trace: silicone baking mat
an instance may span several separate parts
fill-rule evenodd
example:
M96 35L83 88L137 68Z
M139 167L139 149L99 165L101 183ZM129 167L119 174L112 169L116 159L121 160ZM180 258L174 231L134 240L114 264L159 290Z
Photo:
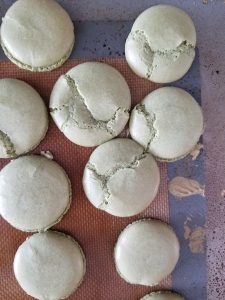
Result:
M60 230L71 235L77 239L81 245L85 253L87 261L87 271L84 282L77 291L69 299L113 299L137 299L151 290L150 288L127 284L124 280L120 278L115 269L113 259L113 248L118 235L125 226L134 220L146 217L155 217L169 222L169 207L167 189L167 173L165 164L160 163L161 181L159 193L153 203L143 213L131 218L117 218L95 208L89 203L84 194L82 187L82 176L84 167L93 149L81 147L72 143L64 137L50 118L49 129L45 138L40 145L33 153L41 154L39 152L49 150L53 155L55 160L64 167L71 181L73 190L73 198L71 208L59 224L52 228ZM19 287L14 277L12 267L13 259L17 248L29 234L23 233L13 228L2 219L0 221L0 249L1 257L0 276L1 280L0 285L0 299L14 300L15 299L29 299ZM79 63L83 62L83 60L77 59L68 61L64 66L57 70L49 73L31 73L27 71L20 70L9 62L0 62L0 77L11 77L23 80L32 85L40 94L48 105L50 93L55 82L60 75ZM124 59L107 59L101 60L117 68L125 77L130 87L132 96L132 104L134 105L140 101L145 95L159 86L146 80L138 78L131 72ZM171 288L171 278L169 277L153 290L161 288ZM1 169L8 161L2 159L0 162ZM126 129L122 135L126 136Z
M205 160L211 168L208 172L208 190L210 194L209 208L217 207L217 214L221 218L209 215L212 224L221 223L222 206L216 206L216 200L215 195L219 199L222 188L222 164L215 165L212 160L202 152L194 162L190 156L177 162L166 164L160 164L161 178L160 191L156 199L149 208L140 215L130 218L115 218L95 209L86 199L83 193L81 182L83 169L92 149L79 147L69 142L50 120L50 127L46 137L41 144L34 152L40 154L40 150L49 150L54 154L54 159L64 167L72 181L74 197L70 211L55 228L66 232L74 236L81 244L87 257L87 272L84 282L77 292L72 295L69 299L88 300L137 300L152 289L147 287L133 286L125 283L117 274L115 270L112 257L114 244L119 233L125 226L133 220L146 216L156 217L168 221L174 228L179 238L181 246L181 254L179 262L171 276L161 284L163 288L170 288L183 294L186 300L207 300L207 275L205 245L205 229L206 199L200 195L180 199L168 194L167 186L169 181L176 176L182 176L194 179L204 185L204 179L203 164ZM75 22L76 34L76 44L70 60L61 68L53 72L36 74L21 70L7 61L0 49L0 78L7 77L15 77L26 81L36 88L47 103L51 89L56 79L70 68L83 60L84 56L88 60L99 59L104 57L103 61L113 65L125 76L131 89L133 104L142 100L144 96L158 86L148 81L139 78L130 71L124 59L124 43L135 17L144 9L150 6L162 2L157 0L130 1L104 0L88 1L58 0L68 10L73 20L82 20ZM164 0L164 3L174 4L182 7L193 16L198 32L198 43L201 53L200 61L197 50L196 58L189 72L180 80L172 84L183 88L192 94L200 104L201 88L203 88L205 121L211 124L216 124L217 128L224 129L213 114L213 110L218 115L222 113L217 108L218 102L214 104L213 90L219 91L215 76L219 76L220 64L215 68L211 62L220 55L212 55L219 49L209 42L220 33L218 29L214 35L216 25L219 29L224 20L221 5L202 5L202 1ZM0 219L0 299L13 300L29 299L17 284L12 271L12 264L15 251L28 235L12 228L4 221ZM224 300L225 293L216 288L215 282L222 277L223 267L221 257L222 253L213 239L219 231L211 229L211 243L216 246L210 250L211 271L209 296L210 300ZM205 128L212 135L203 135L208 145L216 145L216 138L218 134L211 125ZM2 16L13 0L6 0L0 3L0 15ZM221 153L210 151L210 157L221 157ZM0 160L1 167L6 164L7 160ZM94 19L99 21L90 21Z
M87 200L83 192L81 180L84 167L93 149L78 146L68 141L56 127L50 117L49 131L41 144L34 152L38 154L42 151L52 151L55 160L65 168L71 180L73 188L73 199L71 208L61 222L55 228L73 236L81 243L87 258L87 272L83 285L69 298L81 300L91 299L95 300L125 300L138 299L152 289L128 284L120 278L115 269L113 259L113 248L118 235L123 228L132 221L144 217L156 217L172 224L181 242L181 258L173 274L153 290L166 289L173 289L180 292L191 299L205 300L205 269L204 232L204 198L200 196L193 196L186 199L177 199L168 194L167 181L176 176L181 176L194 178L203 182L202 155L194 162L189 156L180 161L167 164L159 164L161 173L161 181L160 190L152 205L141 214L131 218L116 218L94 208ZM1 219L0 244L1 261L0 276L0 299L14 300L29 299L18 285L14 277L12 268L13 258L17 248L28 235L14 229ZM10 62L0 62L0 78L7 77L14 77L25 81L32 85L41 95L48 106L50 93L55 82L59 76L77 64L86 61L83 59L71 59L64 66L52 72L46 73L33 73L19 69ZM139 78L131 71L123 58L117 59L106 58L100 60L117 68L125 77L131 90L133 106L139 102L147 93L160 86L146 80ZM194 81L186 77L175 85L184 87L187 82L190 90L199 101L198 58L189 74ZM194 243L200 243L200 249L194 252L190 245L194 238ZM185 226L189 228L190 234L187 240L185 234ZM8 160L0 160L0 168L6 164ZM197 236L195 231L201 227L200 235L197 230ZM188 283L186 278L191 274L191 277ZM122 135L126 137L126 129Z

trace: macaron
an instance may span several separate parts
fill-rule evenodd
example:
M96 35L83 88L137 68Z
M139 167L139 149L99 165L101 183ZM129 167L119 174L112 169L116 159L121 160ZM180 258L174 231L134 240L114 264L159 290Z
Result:
M87 147L96 146L105 142L117 136L124 128L129 118L129 111L131 104L131 97L129 88L123 76L114 68L104 63L94 62L88 62L77 65L65 74L59 77L52 91L50 99L50 111L54 121L58 127L70 141L76 144Z
M15 276L22 289L29 295L40 300L53 300L64 299L73 293L78 288L82 281L85 274L86 265L84 253L79 245L72 237L56 231L46 231L48 232L34 234L25 240L18 249L15 255L13 267Z
M161 291L157 292L153 292L141 298L140 300L186 300L183 297L176 293L168 291Z
M67 12L54 0L18 0L9 8L2 20L0 31L1 45L6 56L19 67L27 70L40 72L43 71L50 71L61 66L68 58L73 48L75 38L74 35L74 26Z
M174 161L182 158L190 153L197 143L203 132L203 128L204 128L202 111L199 105L191 95L182 89L173 87L164 87L153 91L144 98L132 111L129 126L131 137L155 157L159 160L164 161Z
M154 159L150 154L146 153L142 147L133 140L125 138L119 138L107 142L97 147L91 155L84 169L83 182L84 191L88 199L95 207L115 216L122 217L126 217L135 215L146 209L154 199L158 190L160 179L159 169Z
M120 276L127 282L131 284L137 284L147 286L152 286L156 285L170 274L176 265L179 258L179 242L172 228L162 221L150 219L142 219L132 223L125 228L119 236L114 251L114 256L116 268Z
M193 22L186 12L174 6L168 5L156 5L147 9L138 16L133 25L125 44L125 54L127 62L133 71L139 76L158 83L168 83L179 79L185 75L191 66L195 56L196 32Z
M39 94L29 85L23 81L9 78L0 79L0 158L8 158L17 156L28 152L37 146L45 136L48 126L48 119L47 110L43 101Z
M14 227L23 231L31 232L40 231L44 231L60 221L69 208L71 200L71 186L68 177L62 167L55 162L43 156L33 155L25 156L12 161L3 168L0 173L0 214L6 221Z

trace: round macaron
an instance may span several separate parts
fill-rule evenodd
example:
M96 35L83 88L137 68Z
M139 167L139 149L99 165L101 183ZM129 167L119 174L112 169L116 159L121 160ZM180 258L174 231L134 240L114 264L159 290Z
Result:
M173 87L164 87L153 91L144 98L142 102L135 107L132 112L129 125L131 137L145 148L149 152L159 160L166 161L172 161L180 159L190 153L197 143L203 132L203 116L201 108L192 96L182 89Z
M6 79L0 79L0 158L6 158L15 157L30 151L36 147L45 136L48 126L48 117L45 105L41 97L31 86L24 82L16 79L4 78Z
M176 293L168 291L161 291L157 292L153 292L141 298L140 300L186 300L183 297Z
M122 278L129 283L150 286L156 285L172 272L179 258L179 242L172 228L162 221L150 219L145 219L136 221L129 225L123 230L118 239L114 251L114 257L117 271Z
M72 21L66 11L54 0L18 0L10 7L3 18L0 31L1 45L7 57L14 63L21 68L33 71L49 71L59 67L68 59L72 50L74 43L74 29Z
M180 79L189 69L195 57L196 33L194 25L190 17L182 10L176 7L169 5L157 5L151 7L140 14L135 21L133 25L130 33L126 41L125 48L125 54L127 62L133 71L139 76L158 83L168 83Z
M55 162L43 156L33 155L25 156L12 161L3 168L0 173L0 213L3 218L14 227L23 231L31 232L40 231L44 231L60 221L63 216L67 211L70 205L71 199L71 186L68 177L63 169Z
M69 296L78 288L82 281L85 274L86 265L85 261L85 257L81 248L77 242L71 237L59 232L53 231L47 231L49 232L35 234L28 238L25 242L21 244L16 253L13 266L16 279L23 290L29 295L37 299L44 300L48 299L49 300L63 299Z
M152 202L156 195L158 190L160 179L159 169L153 157L149 154L144 152L143 148L133 140L124 138L118 138L103 144L96 148L91 155L84 171L83 180L83 187L86 195L90 202L97 208L103 210L112 215L122 217L126 217L136 215L145 209Z
M60 76L53 89L50 100L50 111L54 121L59 128L69 140L79 145L88 147L98 145L111 139L119 134L125 126L129 118L129 111L131 104L131 97L129 88L123 76L114 68L106 64L97 62L86 62L76 66L64 75Z

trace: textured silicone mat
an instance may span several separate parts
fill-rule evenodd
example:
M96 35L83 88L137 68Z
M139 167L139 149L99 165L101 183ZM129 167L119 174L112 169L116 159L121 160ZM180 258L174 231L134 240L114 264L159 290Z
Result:
M73 190L73 201L70 209L60 223L53 228L69 234L79 241L85 253L87 261L87 272L83 284L69 299L88 300L98 300L102 299L113 300L121 300L138 299L151 290L151 288L128 284L120 278L115 269L113 259L113 248L118 235L125 226L134 220L146 217L155 217L169 222L169 210L167 186L167 172L165 164L159 164L161 175L161 182L159 192L152 205L142 213L132 218L120 218L114 217L94 208L87 200L82 189L82 176L84 167L93 149L80 147L72 143L64 137L56 127L50 117L49 129L45 138L40 146L33 152L39 154L43 150L48 150L52 152L55 160L64 167L70 178ZM29 234L23 233L11 227L4 220L0 219L0 299L14 300L31 299L21 290L14 277L12 267L14 255L18 247ZM75 65L84 61L80 59L70 60L61 68L49 73L33 73L19 69L9 62L0 61L0 78L7 77L17 78L25 81L33 86L40 94L48 106L49 96L55 81L62 74ZM144 79L139 78L133 74L123 59L105 59L100 61L106 62L115 67L124 75L130 87L132 96L132 104L139 102L148 93L159 86ZM170 276L158 286L153 289L155 290L162 288L170 289L172 283ZM9 160L0 160L1 169Z

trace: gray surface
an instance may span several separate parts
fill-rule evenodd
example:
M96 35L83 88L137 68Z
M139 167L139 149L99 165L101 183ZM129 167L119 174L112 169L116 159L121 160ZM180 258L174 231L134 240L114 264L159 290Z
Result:
M200 17L204 18L204 12L198 10L203 9L206 11L214 10L221 5L224 5L223 0L208 0L203 1L199 0L166 0L162 1L158 0L114 0L97 0L93 1L89 0L57 0L69 13L73 20L89 20L93 21L100 20L130 20L135 19L140 12L152 5L159 4L170 4L175 5L184 9L192 16L194 21L196 25L200 25L198 21ZM1 15L3 16L10 5L16 1L13 0L0 0L0 7ZM208 2L208 5L204 4L204 2Z

